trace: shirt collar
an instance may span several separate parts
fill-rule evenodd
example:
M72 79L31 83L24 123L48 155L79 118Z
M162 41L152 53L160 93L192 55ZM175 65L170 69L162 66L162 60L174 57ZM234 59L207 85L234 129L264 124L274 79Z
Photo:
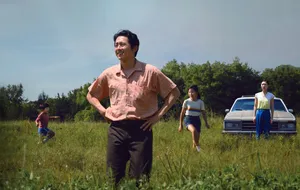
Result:
M135 61L135 65L133 69L133 72L138 71L142 71L142 63L136 59L135 58L136 63ZM116 74L121 74L122 73L121 64L119 64L117 71L116 69Z

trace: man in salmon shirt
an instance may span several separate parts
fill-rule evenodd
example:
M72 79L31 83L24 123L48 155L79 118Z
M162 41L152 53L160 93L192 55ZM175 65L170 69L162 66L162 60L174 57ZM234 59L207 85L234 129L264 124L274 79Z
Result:
M176 85L157 68L149 64L144 63L136 59L140 44L137 35L128 30L121 30L113 36L114 41L115 53L120 62L116 65L104 70L89 88L87 99L110 124L108 131L107 162L108 173L116 186L125 175L126 163L130 160L129 176L137 180L137 186L139 185L139 181L142 177L149 181L152 164L153 143L152 126L168 111L178 98L180 93ZM105 97L110 97L110 107L104 108L100 101ZM159 110L157 97L158 93L164 100L164 104Z

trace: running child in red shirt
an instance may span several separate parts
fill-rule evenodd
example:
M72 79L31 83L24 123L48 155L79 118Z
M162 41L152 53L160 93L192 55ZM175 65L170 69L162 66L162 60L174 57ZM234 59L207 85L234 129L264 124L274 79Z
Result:
M40 110L41 108L41 113L40 113L35 121L36 125L38 128L38 133L40 137L40 142L44 143L48 141L50 139L55 136L55 133L51 130L48 128L49 114L48 115L49 109L49 104L45 103L46 104L41 104L39 107ZM47 138L44 138L45 137Z

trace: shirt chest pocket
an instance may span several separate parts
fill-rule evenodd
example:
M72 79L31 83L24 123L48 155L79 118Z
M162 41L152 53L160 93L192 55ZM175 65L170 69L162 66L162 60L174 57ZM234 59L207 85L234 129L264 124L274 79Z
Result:
M151 92L151 90L147 85L143 84L139 84L135 83L137 84L129 84L128 87L128 91L129 99L132 99L130 100L134 102L137 101L147 101L146 99L148 98Z

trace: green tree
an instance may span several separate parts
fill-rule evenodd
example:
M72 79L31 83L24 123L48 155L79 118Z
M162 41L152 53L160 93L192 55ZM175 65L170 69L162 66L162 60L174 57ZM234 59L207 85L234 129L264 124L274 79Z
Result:
M293 109L297 112L300 111L300 67L296 67L291 65L281 65L273 69L265 69L261 75L263 80L267 81L269 85L269 91L273 93L276 97L282 98L289 108ZM260 88L259 84L258 83L258 88Z
M0 114L1 120L8 119L8 120L17 119L21 116L22 112L22 103L24 102L23 95L23 85L21 84L17 84L19 85L9 85L6 87L1 87L0 92L0 104L1 102L0 111L1 109Z
M186 72L186 67L184 63L179 64L177 61L178 60L173 59L173 60L169 62L163 67L161 71L167 76L176 84L180 91L182 97L185 93L184 91L185 87L185 83L183 78L184 74L185 70Z
M1 87L0 90L0 120L5 120L6 118L6 113L9 106L9 103L7 95L6 89L5 87Z
M259 72L256 71L249 67L247 63L243 63L236 57L233 62L229 64L218 62L213 63L207 62L203 64L199 64L191 63L187 65L183 63L179 65L176 60L169 62L162 70L168 77L176 83L180 90L182 94L181 98L181 102L188 97L187 92L188 88L192 85L196 84L199 88L201 98L205 103L208 109L218 113L223 113L225 109L231 106L235 98L239 97L243 95L254 94L257 90L257 84L260 80Z
M38 114L38 110L37 103L38 102L32 101L28 102L24 102L22 105L22 119L26 119L35 120Z

